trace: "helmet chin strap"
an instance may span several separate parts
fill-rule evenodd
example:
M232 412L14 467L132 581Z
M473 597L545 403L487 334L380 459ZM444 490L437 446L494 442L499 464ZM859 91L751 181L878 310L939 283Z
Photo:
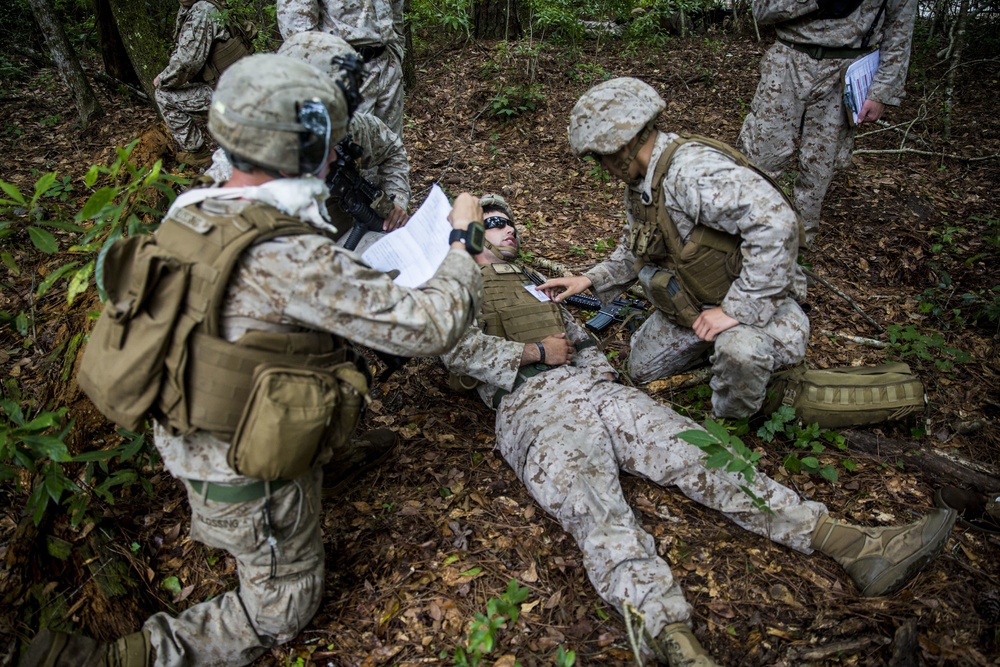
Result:
M616 159L615 166L623 175L623 178L629 186L635 186L642 182L642 176L639 175L634 178L630 177L629 170L631 164L654 130L655 118L650 120L637 136L634 144L630 149L626 157Z
M483 243L484 249L488 250L494 254L498 259L505 260L509 258L505 257L501 249L495 246L491 243L484 239ZM515 248L514 253L516 257L517 252Z

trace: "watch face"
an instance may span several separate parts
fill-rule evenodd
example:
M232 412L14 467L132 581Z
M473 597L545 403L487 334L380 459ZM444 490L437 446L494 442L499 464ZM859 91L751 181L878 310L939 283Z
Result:
M477 255L483 251L485 238L485 229L482 222L474 221L469 226L467 231L466 244L467 249L472 255Z

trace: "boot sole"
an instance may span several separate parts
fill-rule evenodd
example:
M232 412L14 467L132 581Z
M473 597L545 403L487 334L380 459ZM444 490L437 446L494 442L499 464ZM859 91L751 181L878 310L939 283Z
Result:
M864 597L876 597L894 593L936 557L943 549L949 537L958 514L953 510L948 510L948 517L937 530L932 539L925 547L886 571L877 577L864 588L860 594Z

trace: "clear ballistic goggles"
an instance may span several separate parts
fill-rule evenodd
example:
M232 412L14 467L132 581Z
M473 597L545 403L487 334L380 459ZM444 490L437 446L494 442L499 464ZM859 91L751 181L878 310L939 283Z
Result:
M306 129L300 133L299 162L301 172L318 175L327 164L330 153L330 142L332 130L332 122L327 108L323 102L314 99L301 102L297 105L298 109L298 123Z

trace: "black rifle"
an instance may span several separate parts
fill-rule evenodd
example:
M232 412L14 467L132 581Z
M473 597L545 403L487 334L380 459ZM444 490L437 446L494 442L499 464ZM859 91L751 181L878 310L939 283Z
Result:
M367 231L382 232L385 218L391 214L394 205L391 198L380 189L362 176L357 165L357 159L363 155L363 148L353 141L351 135L346 135L337 146L338 159L331 164L326 181L331 197L338 202L340 208L352 217L355 223L344 245L349 250L354 250Z
M623 322L635 313L638 320L636 324L641 322L649 308L648 304L640 300L617 297L607 305L603 306L598 298L581 294L577 294L562 298L563 302L571 305L598 312L585 322L587 329L596 334L602 334L614 321ZM546 281L544 277L522 266L522 271L535 285L539 285Z

